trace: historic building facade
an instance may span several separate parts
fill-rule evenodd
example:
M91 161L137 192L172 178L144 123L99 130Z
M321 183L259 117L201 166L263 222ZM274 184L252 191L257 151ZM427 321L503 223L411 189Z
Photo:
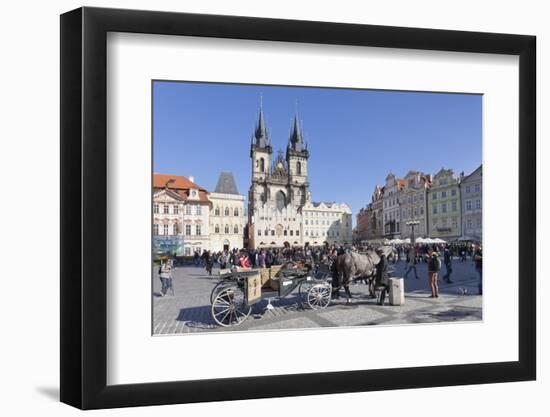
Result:
M446 169L442 168L438 173L434 175L432 185L428 193L428 211L429 215L428 230L429 236L433 238L440 238L446 240L450 240L461 237L462 231L461 207L460 190L461 177L456 177L451 169Z
M251 165L251 184L248 196L248 244L250 248L291 246L335 241L340 241L343 233L348 243L351 243L351 212L347 206L328 204L317 204L312 202L309 189L308 174L309 151L305 142L297 116L294 119L285 154L280 150L273 160L273 148L266 125L263 110L260 109L259 118L254 130L250 151ZM333 218L335 224L324 223L322 228L312 228L311 217L305 225L306 217L304 213L306 205L308 214L319 213L321 217L336 213ZM345 227L349 224L349 232Z
M195 252L210 248L209 229L209 212L211 204L206 189L194 183L192 178L180 176L154 173L153 178L153 244L155 253L168 253L180 256L191 256Z
M208 195L208 197L212 204L209 217L210 227L210 249L215 252L220 251L227 251L237 248L243 248L244 229L246 224L245 207L244 203L245 197L238 192L233 174L229 172L222 172L219 177L215 190Z
M352 243L352 212L348 205L344 203L316 203L308 201L302 208L303 228L303 242L313 246L325 244L347 245Z
M417 171L412 170L407 173L403 180L404 184L400 194L401 222L401 239L412 238L412 227L406 223L413 221L419 221L418 225L414 226L414 237L423 237L428 235L427 197L427 193L431 185L431 180L430 176Z
M383 213L384 235L387 239L399 238L401 235L401 220L400 197L405 182L390 172L386 178L385 183L385 191L382 198L383 202Z
M357 243L368 241L384 240L383 204L384 187L376 185L371 198L371 202L365 207L361 209L357 215L355 239Z
M469 175L463 178L460 189L462 200L462 235L465 237L469 237L478 240L482 240L482 211L483 207L482 190L482 167L481 165Z

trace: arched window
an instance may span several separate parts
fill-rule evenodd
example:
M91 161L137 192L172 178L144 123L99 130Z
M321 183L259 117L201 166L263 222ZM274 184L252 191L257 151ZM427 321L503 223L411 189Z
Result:
M176 223L174 223L172 228L173 228L172 234L175 235L179 234L178 233L178 224Z
M218 224L216 224L214 230L215 228L215 232L216 234L220 233L220 229Z
M216 205L215 212L215 216L219 216L220 214L220 208L217 206Z
M229 234L229 226L227 225L226 224L224 230L225 234Z
M235 217L239 216L239 210L238 208L234 208L234 216L237 216Z
M265 163L264 158L260 158L259 163L260 172L264 172L265 170Z
M153 229L153 234L155 235L159 235L159 226L158 224L154 224Z
M236 234L240 233L239 232L239 229L237 224L236 226L235 224L233 232Z
M225 216L229 216L230 215L230 211L228 207L226 207L224 212Z
M302 167L301 162L298 161L296 165L296 171L297 175L301 175L302 173Z
M283 209L286 205L286 198L285 194L281 191L278 191L276 195L276 209L282 211Z

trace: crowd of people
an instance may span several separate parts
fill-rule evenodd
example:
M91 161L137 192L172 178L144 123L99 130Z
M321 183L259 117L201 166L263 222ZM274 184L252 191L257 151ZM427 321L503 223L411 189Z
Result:
M299 247L252 249L237 249L214 252L205 250L201 253L195 252L193 258L193 263L206 269L210 276L216 263L220 269L231 269L235 267L246 268L268 268L273 265L281 265L290 261L307 263L311 265L327 264L334 279L339 279L335 261L336 257L344 253L353 251L364 252L368 250L378 250L379 246L368 245L358 246L326 246L319 247ZM478 289L482 295L482 245L471 242L458 242L443 244L402 244L393 246L392 259L388 259L385 253L378 251L382 259L376 270L376 279L380 282L386 281L388 276L387 267L389 262L406 261L406 267L404 275L405 280L409 278L409 274L414 273L414 278L419 279L417 268L418 263L427 263L428 271L428 280L431 296L435 298L439 297L438 281L442 266L445 265L445 274L440 278L445 282L452 283L453 263L455 258L461 262L472 261L479 278ZM164 257L159 268L159 276L162 284L161 295L165 295L171 287L171 276L174 265L174 258Z

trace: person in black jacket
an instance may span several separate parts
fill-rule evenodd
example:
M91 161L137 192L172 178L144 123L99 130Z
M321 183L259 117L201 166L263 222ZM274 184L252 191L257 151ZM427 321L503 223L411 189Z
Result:
M389 276L387 271L388 267L388 262L384 253L381 250L379 253L380 258L380 262L377 264L376 269L375 288L380 291L380 296L377 302L378 305L384 305L385 297L389 287Z
M452 262L452 254L449 248L450 247L446 247L444 251L444 263L446 267L446 272L444 276L443 275L443 280L448 283L452 283L455 282L451 280L451 275L453 271Z
M337 257L338 257L337 251L335 248L329 256L331 263L330 269L332 278L332 291L331 298L336 299L340 299L340 290L339 285L340 287L339 277Z

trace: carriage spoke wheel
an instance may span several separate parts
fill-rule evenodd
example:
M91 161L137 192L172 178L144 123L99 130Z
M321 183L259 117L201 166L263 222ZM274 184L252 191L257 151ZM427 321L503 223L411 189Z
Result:
M330 284L317 284L309 288L307 292L306 297L307 303L311 309L316 310L325 308L329 305L331 298L331 292L332 288Z
M243 290L238 287L234 286L235 287L223 288L216 294L212 303L211 311L212 317L217 324L224 327L239 325L246 320L251 311L251 307L246 304Z

